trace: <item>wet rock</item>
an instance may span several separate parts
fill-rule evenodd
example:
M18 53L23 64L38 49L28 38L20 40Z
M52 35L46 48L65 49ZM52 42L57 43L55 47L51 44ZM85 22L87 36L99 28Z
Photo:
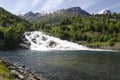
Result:
M25 35L30 36L31 33L29 32L25 32Z
M48 42L49 47L53 48L58 44L52 40Z
M49 38L43 36L40 38L44 41L45 41Z
M32 42L36 43L36 39L34 38L33 37Z
M39 37L39 35L35 36L38 37Z

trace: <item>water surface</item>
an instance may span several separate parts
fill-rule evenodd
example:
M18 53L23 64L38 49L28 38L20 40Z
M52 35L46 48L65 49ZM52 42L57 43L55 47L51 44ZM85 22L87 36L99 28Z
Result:
M46 77L49 79L47 80L120 80L120 52L116 52L100 51L39 51L23 50L19 50L17 51L1 51L0 54L0 58L3 58L15 63L22 64L36 71L37 74L41 74Z

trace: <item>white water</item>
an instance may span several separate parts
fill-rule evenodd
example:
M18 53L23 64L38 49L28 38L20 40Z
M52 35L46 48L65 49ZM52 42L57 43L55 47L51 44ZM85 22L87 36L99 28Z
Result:
M92 50L105 51L101 49L93 49L86 47L82 45L80 45L76 43L71 42L64 40L62 40L58 38L41 33L43 32L34 31L32 32L25 32L25 37L31 44L30 49L33 50L45 51L54 50Z

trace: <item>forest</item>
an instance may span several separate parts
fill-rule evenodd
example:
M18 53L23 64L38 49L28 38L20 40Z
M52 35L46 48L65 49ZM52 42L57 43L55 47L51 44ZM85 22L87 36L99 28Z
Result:
M58 22L57 23L57 24L52 22L48 24L43 21L42 21L35 23L31 23L12 14L8 12L1 8L0 9L0 44L0 48L10 49L14 49L18 47L18 45L21 41L21 36L25 31L36 30L43 31L43 32L52 36L58 37L64 40L66 40L81 44L90 47L99 48L103 47L103 48L107 46L108 47L110 46L114 48L112 49L116 49L120 48L120 14L114 13L110 15L92 15L88 17L84 17L80 15L69 17L65 17ZM46 20L49 21L51 20ZM53 18L52 20L54 20Z
M22 19L6 11L2 8L0 8L0 49L3 49L1 48L6 49L14 49L18 47L18 45L21 41L20 35L26 31L29 30L30 24L29 22Z
M58 37L62 39L71 41L77 43L85 45L85 46L97 48L112 47L115 49L118 49L120 46L120 14L114 13L112 15L108 14L102 15L92 15L89 17L83 17L79 15L72 17L68 17L60 21L59 24L56 25L52 24L46 25L46 23L42 22L37 23L33 24L32 29L36 29L36 28L52 36Z

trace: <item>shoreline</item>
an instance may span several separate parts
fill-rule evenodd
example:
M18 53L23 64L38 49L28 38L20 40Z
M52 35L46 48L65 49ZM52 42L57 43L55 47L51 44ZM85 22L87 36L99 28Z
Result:
M119 47L118 49L116 49L109 47L89 47L85 46L89 49L86 51L120 51ZM16 49L11 49L13 50L9 49L0 49L0 51L6 51L19 50L32 50L34 49L26 48L22 49L24 48L18 48ZM53 50L34 50L36 51L55 51ZM59 51L65 51L63 50L58 50ZM70 51L72 51L71 49ZM83 44L83 46L84 46L84 45ZM82 50L82 49L81 48L81 50ZM66 51L67 51L67 50L66 49ZM56 51L57 51L57 50L56 50Z
M40 74L41 75L37 75L34 70L30 70L32 69L25 67L27 66L21 65L19 65L15 63L13 63L4 59L0 59L0 61L4 64L2 65L6 65L4 66L9 70L10 74L14 79L15 80L47 80L47 78L46 78Z

